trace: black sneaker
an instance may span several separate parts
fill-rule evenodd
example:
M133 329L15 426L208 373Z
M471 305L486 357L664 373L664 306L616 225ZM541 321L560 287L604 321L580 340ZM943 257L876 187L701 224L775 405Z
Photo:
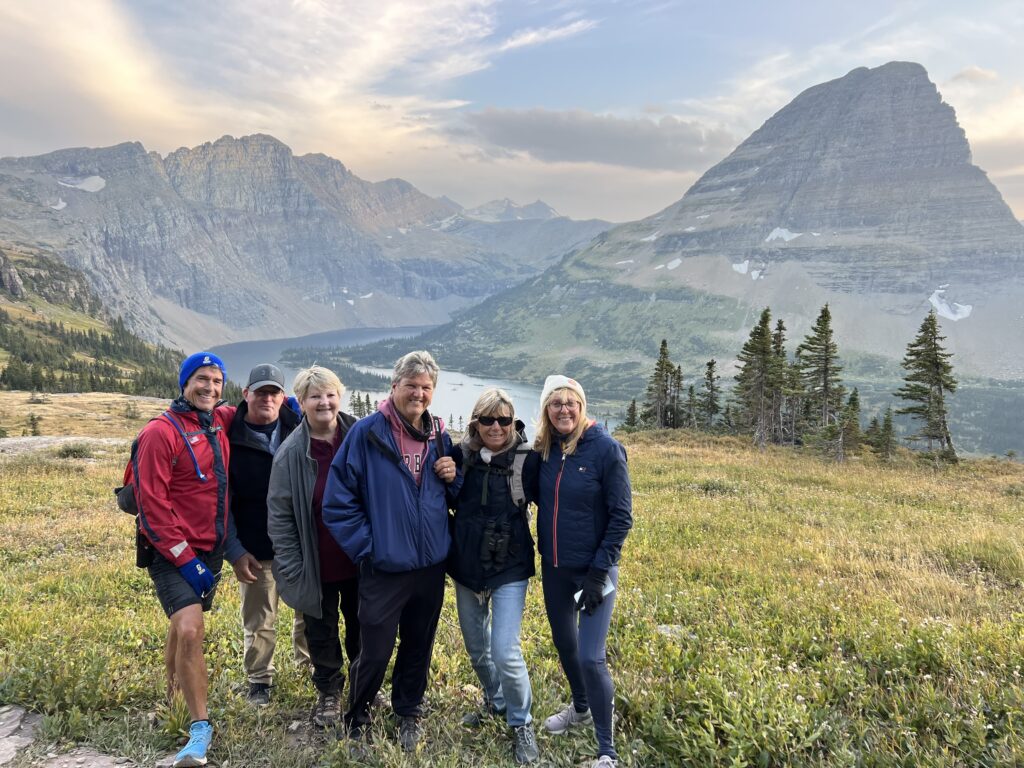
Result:
M415 751L420 740L422 733L420 718L413 716L399 716L399 743L403 751L409 753Z
M527 724L513 728L513 755L516 763L522 765L534 763L539 760L539 750L533 728L531 724Z
M270 704L271 685L264 683L251 683L246 698L248 703L254 706L266 706Z

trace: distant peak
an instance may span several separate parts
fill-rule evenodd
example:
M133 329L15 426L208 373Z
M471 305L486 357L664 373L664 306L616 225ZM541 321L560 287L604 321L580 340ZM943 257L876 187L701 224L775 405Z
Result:
M531 219L537 219L544 220L558 218L560 215L556 210L539 199L523 207L506 197L498 200L494 200L477 207L465 210L463 214L468 217L483 221L509 221Z

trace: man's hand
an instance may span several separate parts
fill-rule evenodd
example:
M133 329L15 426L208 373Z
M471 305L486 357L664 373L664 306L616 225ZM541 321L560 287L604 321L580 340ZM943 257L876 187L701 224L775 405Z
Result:
M233 563L232 566L237 580L242 583L251 584L256 582L258 574L263 568L259 560L249 553L247 551Z
M435 473L444 483L452 483L456 477L456 464L452 457L445 456L437 459L434 464L433 469Z
M209 568L198 559L194 557L186 563L178 567L179 572L201 599L205 598L208 593L212 590L216 582L215 576L210 572Z

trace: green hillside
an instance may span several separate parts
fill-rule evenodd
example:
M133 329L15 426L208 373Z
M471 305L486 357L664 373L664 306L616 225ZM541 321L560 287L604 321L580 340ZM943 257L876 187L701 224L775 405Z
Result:
M754 450L742 440L660 432L625 436L633 485L635 526L625 544L607 658L616 684L616 735L623 768L759 766L801 768L860 766L991 766L1018 765L1024 752L1024 633L1024 542L1020 522L1024 467L1007 461L971 460L938 471L902 457L892 466L867 459L839 465L783 449ZM83 744L150 766L175 749L188 722L183 705L164 703L162 654L166 623L145 572L133 567L132 520L115 510L110 493L124 466L124 450L0 457L0 694L0 699L46 714L43 751ZM332 733L316 734L307 725L315 694L308 675L294 666L290 646L291 615L280 613L274 698L266 709L246 705L237 587L226 571L207 627L211 715L217 727L211 759L217 765L292 768L348 765ZM505 723L494 720L477 732L459 727L460 716L478 704L480 694L459 633L450 585L439 626L426 702L425 742L413 760L398 750L389 706L375 709L372 766L511 766ZM565 704L568 692L547 627L539 582L532 581L522 632L538 721ZM575 766L594 754L593 733L587 729L565 736L537 735L545 766Z
M0 250L0 389L51 392L118 392L171 398L177 394L177 368L182 358L182 352L147 343L128 330L120 318L111 317L90 289L84 277L54 257L34 250L7 246ZM231 396L240 394L232 389Z

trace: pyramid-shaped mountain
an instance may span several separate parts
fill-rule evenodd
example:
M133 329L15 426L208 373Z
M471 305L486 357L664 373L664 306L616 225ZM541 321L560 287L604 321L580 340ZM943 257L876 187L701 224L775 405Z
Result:
M493 373L534 378L549 370L569 370L602 383L608 394L630 395L665 337L689 375L708 358L732 361L764 306L786 322L792 340L805 335L823 303L829 302L841 347L850 357L879 355L898 360L928 309L937 309L961 370L1000 377L1024 378L1024 335L1020 306L1024 298L1024 230L983 171L973 164L965 133L920 64L894 62L873 69L861 68L801 93L694 184L681 200L651 217L614 228L542 275L468 313L430 338L454 364L468 363ZM480 353L501 348L497 359Z

